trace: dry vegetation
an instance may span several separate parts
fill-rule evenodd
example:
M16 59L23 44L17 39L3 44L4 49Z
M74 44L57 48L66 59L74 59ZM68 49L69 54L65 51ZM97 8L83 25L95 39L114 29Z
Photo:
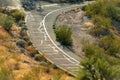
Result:
M32 80L59 80L56 78L60 78L60 80L73 80L73 77L71 77L67 75L66 74L66 73L59 69L53 69L52 65L50 63L46 62L42 63L43 62L38 62L25 55L20 53L18 48L14 42L11 41L14 39L14 38L7 33L9 32L7 32L2 28L0 28L0 70L1 68L0 73L1 74L3 75L0 75L0 78L3 80L14 80L12 79L19 80L29 80L27 79ZM28 54L30 54L30 55L36 52L35 48L33 46L29 46L28 48L27 46ZM6 79L6 74L9 73L7 76L7 77Z
M0 80L73 80L74 78L70 76L69 76L63 71L57 68L56 68L45 59L44 56L40 55L36 49L32 44L29 39L29 38L23 38L27 36L28 37L27 35L21 35L22 30L24 30L24 33L26 34L25 26L20 27L19 24L15 25L14 23L10 28L8 32L2 25L0 28ZM19 22L20 19L19 17L19 20L15 21L18 22ZM1 17L3 14L2 12L2 15L0 15ZM4 14L7 15L9 14Z

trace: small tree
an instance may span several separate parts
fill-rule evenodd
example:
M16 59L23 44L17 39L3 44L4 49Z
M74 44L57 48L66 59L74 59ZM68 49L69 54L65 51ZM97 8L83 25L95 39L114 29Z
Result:
M63 45L67 46L71 46L72 44L72 33L71 28L66 27L68 26L62 25L64 26L59 26L58 29L57 27L55 31L57 40Z

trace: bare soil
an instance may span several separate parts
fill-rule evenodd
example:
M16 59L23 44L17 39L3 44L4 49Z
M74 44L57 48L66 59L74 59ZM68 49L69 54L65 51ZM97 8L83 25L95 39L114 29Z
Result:
M94 42L95 40L92 36L88 34L88 30L92 25L90 19L85 16L84 17L84 12L79 8L65 12L63 12L57 17L56 24L57 26L64 25L65 25L69 26L72 30L73 46L72 47L75 53L76 54L80 56L81 57L85 56L84 55L82 51L82 43L84 39L89 41L90 42Z

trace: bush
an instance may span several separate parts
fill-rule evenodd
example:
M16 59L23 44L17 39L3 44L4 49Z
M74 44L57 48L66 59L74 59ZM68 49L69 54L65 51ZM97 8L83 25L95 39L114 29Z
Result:
M9 31L12 26L14 23L14 18L13 18L10 16L0 16L0 25L8 31Z
M88 5L86 8L86 15L90 17L92 17L94 15L100 15L104 17L108 17L112 19L117 20L119 19L120 10L118 9L117 8L117 7L113 1L105 0L98 0L92 4ZM106 3L107 3L107 4L106 5Z
M12 12L14 17L16 21L24 20L25 18L25 14L24 13L19 11L20 10L13 10Z
M99 0L95 2L91 4L90 4L87 6L86 7L85 11L86 9L86 15L90 17L92 17L94 15L103 15L104 14L105 16L106 12L105 9L105 5L106 5L103 0Z
M102 79L109 80L118 80L120 76L117 75L120 75L120 71L117 69L120 68L119 61L119 57L118 59L107 55L106 53L105 55L106 50L103 50L105 49L98 47L100 46L94 45L87 45L89 46L85 46L84 49L86 58L84 58L81 62L81 64L83 67L78 74L77 80L104 80ZM110 62L113 61L112 63Z
M72 33L71 28L66 27L68 26L62 25L64 26L59 26L58 29L57 27L55 31L57 40L63 45L67 46L71 46L72 44Z
M110 34L110 31L108 29L100 28L93 28L95 29L90 29L89 33L94 36L97 37L102 37Z
M111 19L110 18L106 18L102 16L98 16L97 15L93 16L93 19L92 20L94 24L98 27L105 28L103 29L108 29L112 28Z
M120 39L113 35L109 35L111 36L106 36L99 40L100 47L102 47L106 52L106 53L111 55L116 56L120 53L120 42L119 44Z
M112 25L111 20L110 18L106 18L102 16L95 15L95 17L94 15L92 20L95 25L94 29L91 29L90 32L91 34L97 37L108 35L110 34L110 29L112 29Z
M106 9L107 13L107 17L110 17L111 19L118 20L119 17L120 19L119 15L120 13L120 9L115 6L111 4L112 5L108 5Z
M26 41L22 40L18 40L16 44L18 46L21 48L25 48L27 45Z

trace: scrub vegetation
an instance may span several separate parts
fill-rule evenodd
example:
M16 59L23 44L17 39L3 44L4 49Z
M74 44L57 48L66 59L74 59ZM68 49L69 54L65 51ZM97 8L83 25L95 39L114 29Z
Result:
M81 60L81 64L83 67L78 74L77 80L119 80L120 78L120 63L119 65L120 59L120 38L118 34L116 34L117 32L116 27L115 29L113 21L115 21L119 22L120 20L120 14L119 1L117 0L98 0L92 4L88 5L85 10L86 11L86 15L91 18L95 26L89 30L89 33L98 39L97 40L97 41L91 44L89 43L84 43L83 48L83 50L85 54L85 58L82 62Z
M72 46L72 33L71 28L68 27L64 25L62 26L60 26L55 29L56 37L59 42L63 45L67 47L70 46Z

